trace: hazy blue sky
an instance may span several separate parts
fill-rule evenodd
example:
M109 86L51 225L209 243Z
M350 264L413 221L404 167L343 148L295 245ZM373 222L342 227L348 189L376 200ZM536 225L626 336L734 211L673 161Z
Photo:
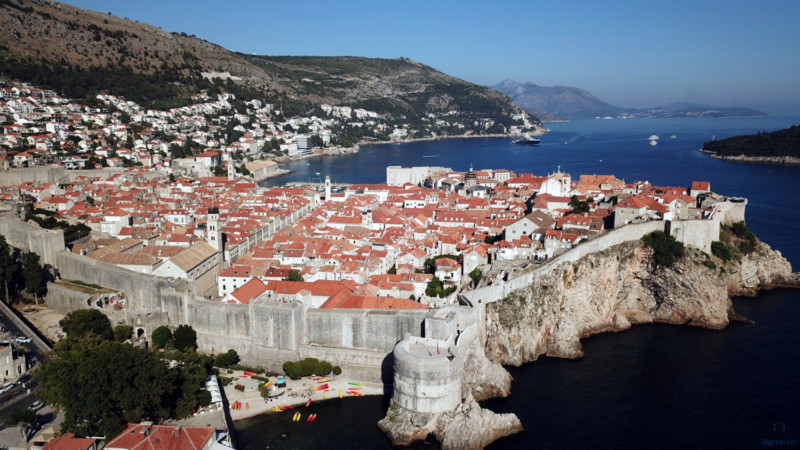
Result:
M275 55L348 55L389 58L408 57L467 81L491 86L507 78L546 86L561 85L581 87L614 105L634 107L656 106L673 101L687 101L724 106L754 106L775 112L800 111L800 0L741 1L735 0L606 1L516 0L498 2L465 0L341 1L320 0L288 1L70 0L70 4L152 24L166 30L190 33L236 52Z

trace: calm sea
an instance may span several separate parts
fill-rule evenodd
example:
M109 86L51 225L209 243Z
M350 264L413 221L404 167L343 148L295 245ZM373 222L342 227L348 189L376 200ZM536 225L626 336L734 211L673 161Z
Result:
M795 330L800 316L800 291L775 290L751 299L734 299L735 309L756 323L732 325L723 332L664 325L641 326L622 333L598 335L584 341L586 357L577 361L543 358L519 368L508 368L516 380L510 398L485 401L484 406L498 412L514 412L519 416L526 431L495 443L492 448L505 449L528 448L752 448L800 442L800 334ZM790 260L796 271L800 266L800 191L800 168L719 161L697 151L706 140L800 125L800 116L732 119L668 119L586 120L551 124L539 147L518 147L505 138L454 139L395 145L366 146L356 155L313 158L285 165L295 172L269 181L270 186L293 181L316 181L328 174L336 182L383 183L386 165L438 165L456 170L496 168L543 174L559 169L572 174L613 174L628 181L647 180L656 185L686 185L695 179L709 181L714 192L749 197L747 220L751 230ZM236 424L241 448L388 448L390 442L374 425L385 413L386 398L350 398L311 404L319 419L312 424L292 423L290 415L270 414ZM647 145L650 134L660 135L658 146ZM434 443L421 443L419 448L437 448Z

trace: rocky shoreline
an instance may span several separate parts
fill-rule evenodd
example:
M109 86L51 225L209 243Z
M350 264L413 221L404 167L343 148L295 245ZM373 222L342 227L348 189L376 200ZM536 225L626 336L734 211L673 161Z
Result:
M712 158L717 159L742 162L766 164L789 165L800 165L800 158L791 156L748 156L743 154L734 156L732 155L722 155L702 149L698 150L703 153L708 153Z
M485 334L465 351L462 390L462 402L455 410L436 414L412 412L393 404L378 425L396 445L406 445L432 434L441 442L443 448L481 448L502 437L521 431L522 425L514 414L497 414L481 408L476 401L510 395L510 374L499 364L519 366L543 355L565 358L579 358L584 355L580 339L604 332L625 330L636 324L661 323L694 326L722 330L732 321L747 321L733 310L731 296L754 296L764 289L800 287L800 274L792 272L791 264L779 253L760 241L753 252L727 263L693 248L687 248L685 257L671 268L653 267L651 250L638 241L621 244L587 256L574 263L562 263L554 269L544 271L526 288L515 292L504 300L486 305ZM715 261L715 267L702 263L710 258Z
M720 330L741 317L733 309L731 296L754 296L762 290L777 287L798 287L798 276L780 253L760 241L756 250L739 261L715 262L720 266L712 270L701 263L709 256L695 249L687 248L687 256L671 268L651 268L651 251L638 242L629 242L586 257L573 264L566 263L546 275L535 279L529 287L515 293L508 299L487 306L486 319L487 334L486 353L490 360L506 365L518 366L543 355L566 358L578 358L584 355L580 339L608 331L623 331L636 324L661 323L688 325Z

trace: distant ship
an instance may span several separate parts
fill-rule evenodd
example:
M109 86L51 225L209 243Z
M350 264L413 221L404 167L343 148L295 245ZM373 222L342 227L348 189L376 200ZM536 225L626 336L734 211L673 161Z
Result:
M534 138L527 134L522 137L522 138L512 141L513 144L524 145L538 145L541 141L538 139Z
M658 140L659 138L659 136L654 134L652 135L647 139L652 140Z
M649 145L654 146L658 144L658 141L655 139L651 139L649 143Z

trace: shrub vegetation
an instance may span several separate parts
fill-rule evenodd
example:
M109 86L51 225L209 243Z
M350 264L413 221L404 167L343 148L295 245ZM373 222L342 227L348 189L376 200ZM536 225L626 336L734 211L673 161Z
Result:
M288 361L283 364L283 370L286 375L293 379L297 379L305 376L316 375L323 375L330 374L333 370L333 366L328 361L321 361L315 358L306 358L299 361Z
M642 237L642 240L646 246L651 247L654 251L654 261L657 266L671 267L677 261L684 256L684 246L673 237L661 231L655 231Z

